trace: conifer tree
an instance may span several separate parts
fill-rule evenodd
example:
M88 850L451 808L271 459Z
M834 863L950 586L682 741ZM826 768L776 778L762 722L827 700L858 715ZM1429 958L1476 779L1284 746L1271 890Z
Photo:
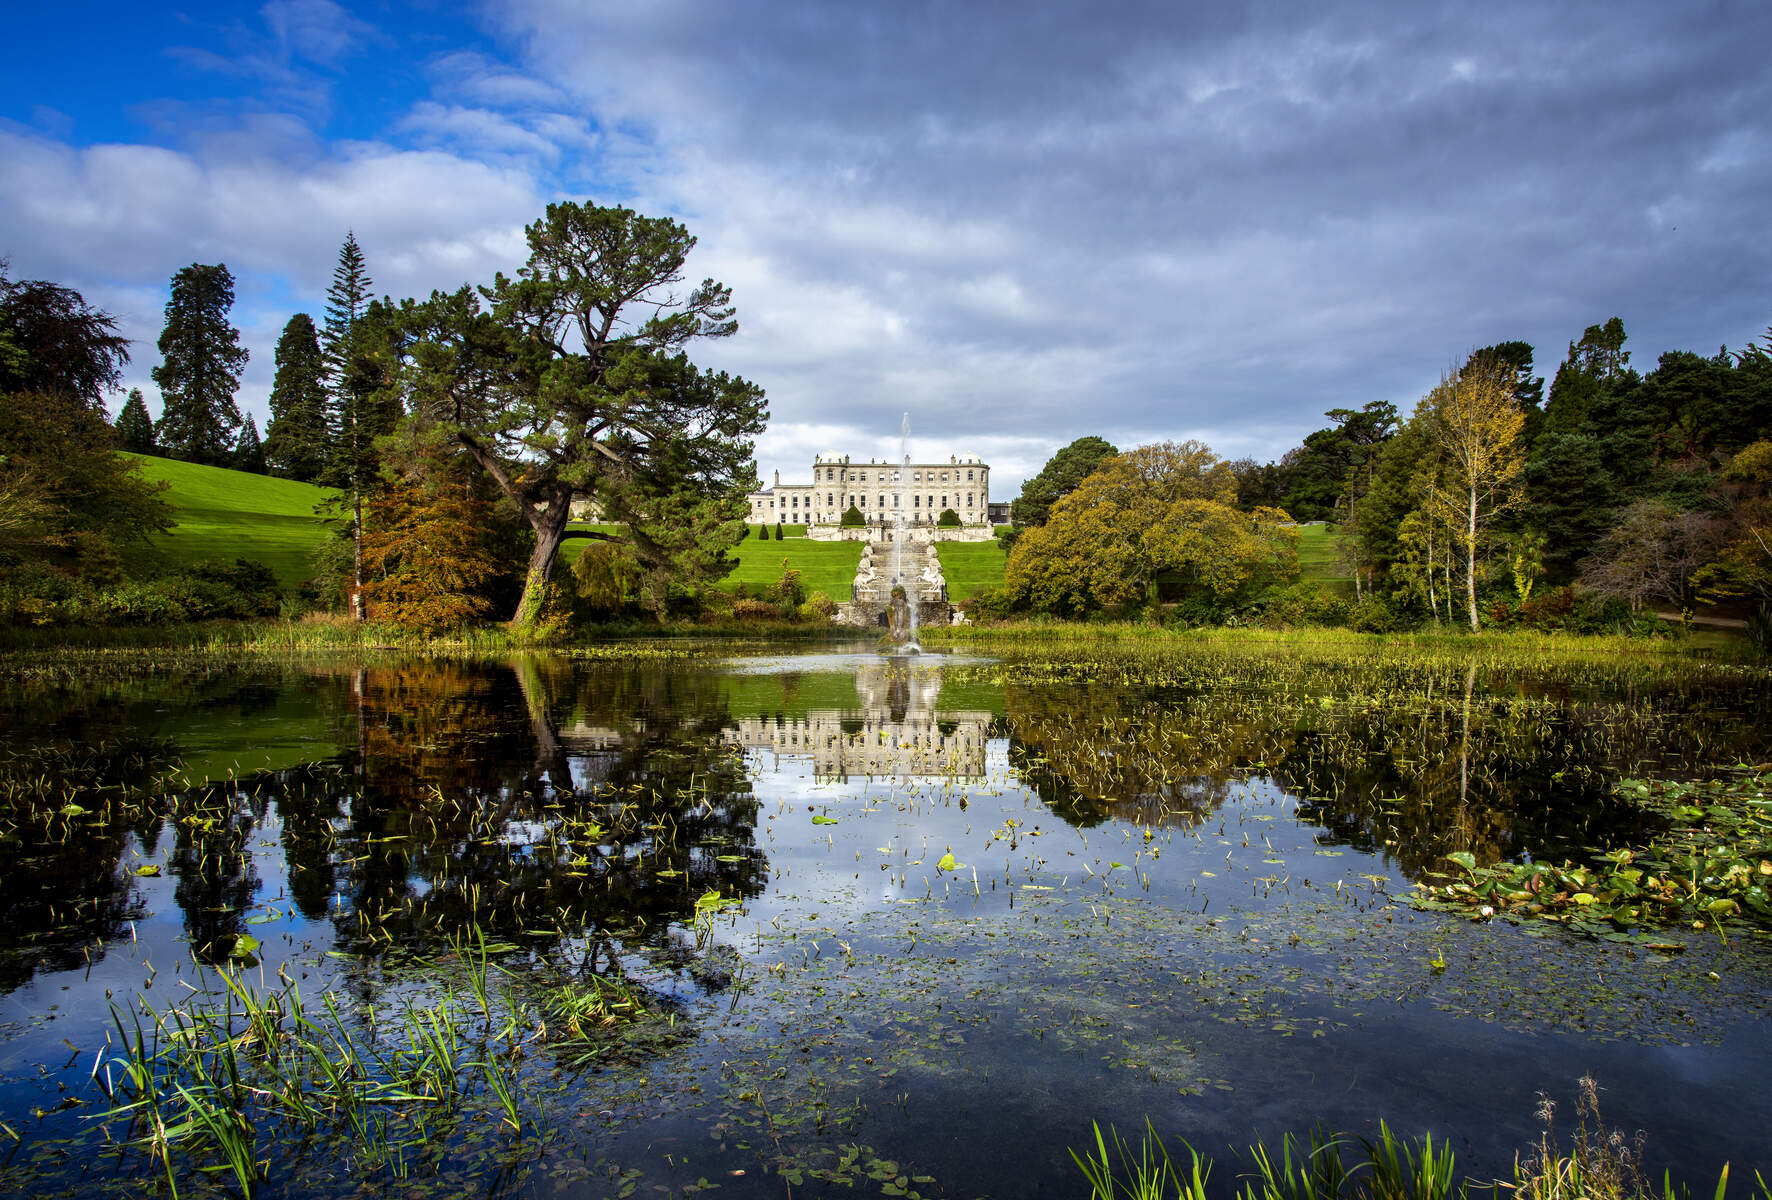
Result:
M153 454L157 452L154 434L154 425L139 388L132 388L115 424L115 428L120 448L126 451L143 454Z
M234 300L234 279L224 264L193 264L174 275L165 311L166 325L158 343L164 361L150 373L162 392L162 415L155 432L159 444L173 457L224 466L232 459L242 418L234 398L248 353L227 316Z
M327 426L328 397L326 363L320 347L318 331L308 313L296 313L286 325L275 350L276 371L269 400L271 415L263 446L267 462L277 475L305 482L314 482L326 472L331 449Z
M267 474L266 457L254 417L247 415L234 451L232 467L237 470L258 474Z

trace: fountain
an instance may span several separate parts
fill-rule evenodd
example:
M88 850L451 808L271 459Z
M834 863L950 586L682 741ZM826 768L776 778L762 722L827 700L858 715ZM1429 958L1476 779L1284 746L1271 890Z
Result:
M906 534L906 516L909 505L910 456L908 444L910 425L908 410L901 419L901 441L898 468L898 493L895 504L889 620L889 639L907 653L921 653L917 638L918 614L921 598L914 583L907 584L904 569Z

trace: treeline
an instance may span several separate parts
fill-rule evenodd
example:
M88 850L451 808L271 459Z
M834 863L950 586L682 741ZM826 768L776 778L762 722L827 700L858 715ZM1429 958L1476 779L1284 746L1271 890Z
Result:
M1632 368L1623 323L1615 317L1573 341L1546 394L1528 343L1510 342L1478 349L1429 389L1407 419L1385 401L1327 413L1331 423L1275 463L1221 462L1200 446L1186 475L1194 507L1177 508L1177 490L1150 469L1161 448L1145 447L1124 457L1099 438L1078 439L1026 485L1012 512L1007 587L981 607L1079 615L1169 600L1201 620L1348 618L1382 629L1429 623L1570 625L1656 611L1686 613L1712 605L1747 616L1761 643L1772 645L1772 341L1709 357L1683 351L1664 352L1647 375ZM1330 522L1354 594L1351 604L1294 585L1276 510L1300 522ZM1238 523L1198 505L1206 500L1242 515Z
M135 514L118 518L117 541L168 528L172 516L113 451L121 448L223 466L257 469L338 489L329 516L340 534L318 565L315 598L350 611L432 631L509 612L527 629L588 615L663 615L695 606L733 564L725 553L744 536L745 494L757 486L752 450L768 414L761 388L738 377L699 369L686 356L688 343L737 331L729 290L711 279L685 286L683 267L695 239L679 224L626 209L557 203L526 230L530 256L509 275L420 299L375 298L364 251L347 235L320 320L293 314L278 341L269 425L263 442L234 401L246 353L228 319L234 283L225 266L192 265L174 276L154 379L162 391L162 416L153 421L139 392L130 393L113 432L104 422L103 393L117 388L129 352L112 319L69 291L41 281L8 286L0 331L12 376L0 381L23 426L0 480L50 487L61 468L49 453L56 414L39 421L35 396L52 385L78 399L66 406L114 477L85 490ZM85 320L86 363L70 368L36 336L32 305L47 296L71 320ZM0 565L30 557L53 576L96 579L90 554L63 538L64 555L47 557L0 532ZM574 536L605 544L573 586L557 586L554 573L563 544ZM573 508L593 506L607 524L596 530L571 528Z

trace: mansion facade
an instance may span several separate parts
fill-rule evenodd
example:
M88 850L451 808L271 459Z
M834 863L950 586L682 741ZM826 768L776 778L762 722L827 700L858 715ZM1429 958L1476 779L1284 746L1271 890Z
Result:
M901 513L906 523L932 525L946 508L954 510L965 526L989 525L989 467L978 455L955 454L945 463L912 463L902 465L883 460L852 461L851 456L826 453L815 457L810 484L782 484L778 470L772 487L748 495L751 524L839 525L845 512L854 506L869 524L896 523Z

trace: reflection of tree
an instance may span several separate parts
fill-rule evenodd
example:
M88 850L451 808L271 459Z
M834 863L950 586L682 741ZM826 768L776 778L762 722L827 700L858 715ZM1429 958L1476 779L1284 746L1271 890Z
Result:
M249 848L252 831L265 812L262 798L249 806L231 785L209 785L193 789L175 800L173 818L175 843L167 864L177 879L175 893L194 954L201 962L222 963L229 960L239 934L245 932L244 916L251 906L259 883Z
M440 948L472 926L550 954L571 942L587 969L609 969L623 953L644 952L669 965L686 965L686 955L674 930L692 924L695 899L710 889L741 898L761 890L768 864L754 837L757 805L738 757L721 743L725 703L703 676L638 668L583 670L561 659L522 659L504 666L428 662L367 669L359 687L364 734L359 786L348 802L348 816L326 852L348 902L336 911L339 938L359 950Z
M1388 679L1375 673L1353 687L1332 668L1247 669L1199 688L1152 691L1112 683L1063 681L1005 685L1010 763L1060 818L1085 827L1111 818L1146 824L1193 820L1223 799L1229 782L1265 776L1303 800L1300 814L1325 826L1332 838L1392 857L1411 876L1438 865L1449 850L1469 850L1481 859L1580 856L1599 828L1627 834L1639 819L1611 796L1610 779L1649 753L1671 762L1709 763L1722 755L1765 753L1765 734L1723 708L1696 706L1674 687L1643 692L1557 681L1523 683L1510 673L1462 664L1442 670L1413 669Z
M1148 825L1191 825L1223 800L1227 784L1259 760L1260 729L1232 719L1204 725L1192 707L1158 703L1111 684L1058 684L1027 687L1012 684L1005 687L1005 714L1010 736L1009 760L1020 776L1063 820L1080 827L1092 827L1112 818Z

